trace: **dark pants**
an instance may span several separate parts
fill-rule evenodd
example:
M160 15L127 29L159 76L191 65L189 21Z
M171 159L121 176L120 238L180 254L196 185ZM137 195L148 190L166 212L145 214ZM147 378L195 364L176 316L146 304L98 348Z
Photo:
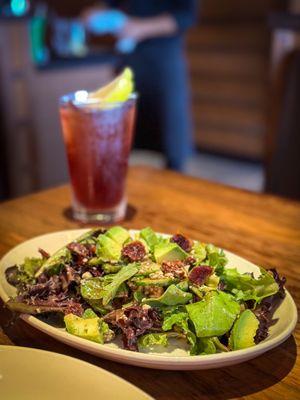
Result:
M192 127L190 115L189 98L186 64L181 42L159 43L155 41L154 43L147 43L140 45L134 53L126 56L122 63L131 66L135 74L136 89L139 94L137 119L135 147L163 151L166 156L169 167L178 170L182 169L187 159L193 152Z

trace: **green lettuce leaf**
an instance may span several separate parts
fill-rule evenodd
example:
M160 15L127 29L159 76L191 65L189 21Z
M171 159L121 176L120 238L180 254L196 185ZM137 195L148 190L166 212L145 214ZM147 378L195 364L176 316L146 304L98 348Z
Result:
M238 272L235 268L231 269L227 268L223 272L221 276L221 280L226 284L226 290L231 292L235 297L239 301L253 300L257 303L260 303L263 298L268 297L277 293L279 289L278 285L275 281L272 275L262 268L260 268L261 274L256 280L252 274L246 273L242 274Z
M143 299L142 302L149 305L154 307L157 306L157 307L164 306L173 306L183 304L187 304L192 298L193 297L191 293L187 292L185 292L177 287L176 285L172 284L166 290L161 296L157 298L153 298Z
M219 341L218 337L213 337L211 338L198 338L197 341L197 345L196 349L197 351L197 355L205 355L214 354L221 351L222 352L227 352L230 350Z
M118 290L122 283L129 279L134 275L137 273L138 269L134 264L129 265L123 268L116 274L114 276L112 280L108 285L104 286L103 291L102 297L103 301L103 305L107 305L115 296Z
M168 345L168 338L166 333L151 333L142 336L139 338L138 343L139 347L152 349L156 346L160 346L167 347Z
M118 291L127 289L122 284L136 274L138 270L135 264L129 264L128 266L124 267L117 273L112 275L108 275L102 278L92 278L85 280L81 281L81 296L87 300L102 300L103 307L104 306L108 305L111 300L116 296Z
M162 329L165 331L169 331L173 329L177 331L182 332L186 337L190 345L190 355L194 355L198 354L198 348L197 339L195 333L191 331L189 327L188 320L188 315L184 308L179 306L174 308L174 307L163 310L163 314L164 320L163 319Z
M217 350L223 352L228 352L229 350L228 346L227 348L223 343L221 343L218 337L213 337L212 339Z
M185 280L183 280L176 284L177 288L178 288L183 291L185 292L189 291L189 282L186 278Z
M202 261L204 261L206 257L207 253L206 252L206 245L202 243L198 242L194 242L194 244L192 250L193 255L196 259L196 265L201 265Z
M176 310L172 313L170 312L165 314L162 326L163 331L165 331L172 330L174 325L175 325L182 329L183 333L189 330L188 325L188 314L185 312Z
M90 308L89 308L85 310L82 316L83 319L98 318L97 314Z
M21 267L21 268L25 273L28 276L33 278L38 269L42 266L43 262L45 262L46 261L41 258L30 258L26 257L24 261L24 263Z
M199 338L198 341L197 354L201 355L205 355L214 354L217 352L217 349L214 342L213 338Z
M228 261L228 260L223 250L211 244L206 244L206 249L207 257L204 263L210 266L215 268L215 272L219 275L223 272L224 268Z
M188 323L189 316L186 312L177 310L171 314L167 314L164 318L162 328L164 331L168 331L174 329L185 334L186 338L190 345L190 355L208 354L212 354L216 353L216 347L214 342L212 339L204 338L197 338L195 334L190 330Z
M90 305L92 309L103 316L107 314L109 312L113 310L113 308L111 304L104 306L101 299L99 300L86 300L89 305Z
M6 270L6 274L8 282L14 286L18 286L22 287L25 284L33 284L35 281L35 275L42 265L45 260L41 258L30 258L26 257L23 264L19 266L15 266L11 267Z
M112 279L112 275L107 275L104 277L97 277L81 280L80 287L82 297L86 300L98 300L102 298L102 292L105 285L106 284L111 283Z
M223 292L213 291L206 294L203 300L186 306L187 311L190 319L194 325L197 337L204 337L221 336L230 330L237 316L240 312L240 305L231 295Z

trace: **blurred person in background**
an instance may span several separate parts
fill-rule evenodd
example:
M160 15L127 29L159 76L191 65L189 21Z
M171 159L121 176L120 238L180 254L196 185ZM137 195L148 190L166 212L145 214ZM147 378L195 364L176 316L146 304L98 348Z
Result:
M167 167L183 172L186 161L193 152L192 126L189 99L188 77L184 47L184 34L196 21L196 0L107 0L104 6L114 10L120 10L126 14L126 24L117 32L118 39L134 41L136 45L132 51L121 55L119 69L127 65L133 69L135 75L136 89L140 96L138 106L135 147L156 150L163 150L167 159ZM87 9L84 13L84 18L87 28L92 17L97 22L97 13L100 14L104 11L103 4L98 8Z

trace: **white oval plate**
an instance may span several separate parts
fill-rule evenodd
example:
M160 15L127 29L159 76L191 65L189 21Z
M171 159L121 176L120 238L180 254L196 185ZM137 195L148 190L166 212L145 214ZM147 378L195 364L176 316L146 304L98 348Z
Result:
M117 343L109 343L103 345L74 336L61 329L52 326L31 315L22 314L21 318L29 324L60 341L86 352L118 362L150 368L174 370L205 369L221 367L236 364L253 358L277 346L289 337L295 327L297 320L297 311L296 306L290 294L286 292L285 298L274 314L274 318L279 320L270 329L270 333L267 339L255 346L247 349L211 355L189 356L185 347L178 348L178 343L159 352L138 353L122 349ZM87 230L80 229L56 232L36 237L20 244L7 253L0 262L0 295L5 303L10 296L14 296L16 292L15 288L8 284L5 278L5 270L15 264L22 263L26 256L31 257L39 255L38 248L40 247L51 253L73 240ZM235 267L241 272L252 272L257 276L258 267L246 260L230 252L225 251L229 261L227 267Z
M0 346L0 388L1 398L7 400L35 400L39 399L48 400L70 399L75 400L81 400L89 397L92 391L92 399L154 400L145 393L131 384L107 371L103 369L83 361L56 353L29 348L13 346Z

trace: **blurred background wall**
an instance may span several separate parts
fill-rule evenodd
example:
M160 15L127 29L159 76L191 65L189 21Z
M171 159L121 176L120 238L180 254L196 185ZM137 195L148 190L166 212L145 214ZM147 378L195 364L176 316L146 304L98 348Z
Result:
M233 0L225 2L214 0L204 2L202 12L202 22L190 34L188 40L188 48L191 72L193 95L193 105L196 131L196 141L199 147L204 149L252 159L261 160L263 156L263 143L266 126L266 106L268 85L269 63L271 36L267 24L267 15L279 2L266 0L249 2Z
M278 79L278 67L284 56L298 48L299 0L254 0L250 1L230 0L202 0L197 25L187 35L187 53L191 83L195 143L200 153L236 161L237 175L245 163L251 163L261 168L263 176L272 177L272 159L278 142L279 116L284 104L274 104L273 99ZM4 15L10 1L0 0L0 66L1 120L0 195L2 199L24 194L31 191L63 183L67 180L67 171L63 144L60 131L57 102L60 95L81 88L91 89L104 84L112 78L117 56L112 49L113 41L109 36L101 39L89 38L89 51L59 58L52 51L51 25L61 18L76 18L84 7L94 4L93 0L58 0L31 2L31 14L17 17ZM38 18L46 20L45 47L49 48L39 61L33 51L34 33L32 23L32 13L38 5ZM294 197L292 193L281 191L269 185L269 190ZM273 119L275 107L277 120ZM218 160L212 157L212 165ZM297 96L290 101L296 102Z

